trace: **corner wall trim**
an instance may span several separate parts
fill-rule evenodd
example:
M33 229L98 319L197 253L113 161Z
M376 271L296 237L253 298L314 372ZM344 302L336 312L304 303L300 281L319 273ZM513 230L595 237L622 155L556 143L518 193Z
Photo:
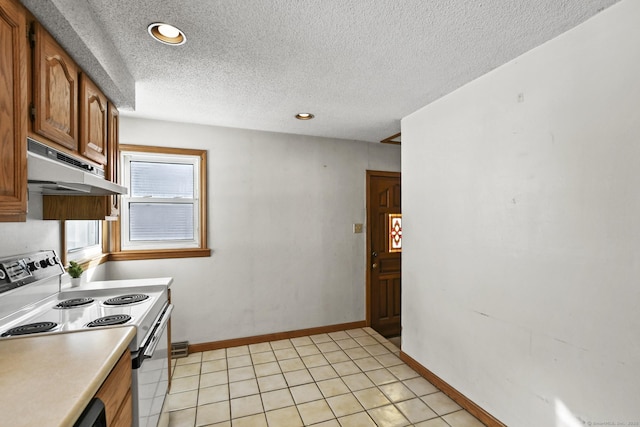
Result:
M254 344L271 341L287 339L311 335L334 332L358 328L362 328L367 326L366 321L363 320L354 322L339 324L317 327L305 329L254 336L204 343L191 344L188 348L189 353L215 350L223 348Z
M502 423L475 403L461 393L411 357L402 351L400 353L400 359L439 389L467 411L474 416L488 427L507 427Z

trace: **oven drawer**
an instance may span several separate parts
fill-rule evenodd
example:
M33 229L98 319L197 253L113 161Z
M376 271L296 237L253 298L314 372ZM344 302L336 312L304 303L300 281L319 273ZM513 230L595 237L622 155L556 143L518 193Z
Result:
M132 364L129 350L126 350L103 384L95 396L103 401L106 409L107 426L126 425L130 425L132 420L131 403L131 368Z

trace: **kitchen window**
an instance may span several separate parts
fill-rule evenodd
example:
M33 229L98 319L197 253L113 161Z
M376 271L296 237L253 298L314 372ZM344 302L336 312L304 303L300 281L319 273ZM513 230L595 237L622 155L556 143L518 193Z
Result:
M101 221L93 220L65 220L64 228L67 262L72 260L78 262L85 261L102 255L102 226Z
M120 247L110 255L112 260L129 259L164 258L199 256L209 256L210 252L206 247L206 151L143 146L121 145L122 184L129 189L128 195L121 197L120 236Z

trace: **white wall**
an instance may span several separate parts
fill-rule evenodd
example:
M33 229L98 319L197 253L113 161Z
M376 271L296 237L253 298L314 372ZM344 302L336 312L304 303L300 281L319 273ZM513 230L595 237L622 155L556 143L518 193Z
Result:
M404 245L403 264L403 350L509 426L565 426L556 414L556 398L578 417L595 424L640 422L640 123L640 1L624 0L573 30L533 50L402 120Z
M47 250L54 249L59 255L61 250L60 229L60 221L46 221L42 220L42 196L38 193L29 193L29 197L27 221L22 223L0 223L0 258L43 250Z
M400 148L389 145L156 121L121 117L121 143L208 149L209 246L213 251L212 257L168 260L126 261L108 263L108 274L111 279L166 276L175 277L172 294L175 305L172 330L174 341L187 340L198 343L363 320L365 316L365 234L352 234L352 223L365 223L365 173L366 169L400 171Z

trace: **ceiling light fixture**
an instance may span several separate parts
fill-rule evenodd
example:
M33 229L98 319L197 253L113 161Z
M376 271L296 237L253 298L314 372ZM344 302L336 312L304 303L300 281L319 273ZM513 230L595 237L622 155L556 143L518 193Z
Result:
M295 118L299 120L310 120L314 118L315 117L313 114L309 113L299 113L297 114L296 114Z
M186 37L184 33L179 29L171 25L163 23L153 23L148 26L148 31L151 36L158 41L162 43L175 46L184 44L186 41Z

